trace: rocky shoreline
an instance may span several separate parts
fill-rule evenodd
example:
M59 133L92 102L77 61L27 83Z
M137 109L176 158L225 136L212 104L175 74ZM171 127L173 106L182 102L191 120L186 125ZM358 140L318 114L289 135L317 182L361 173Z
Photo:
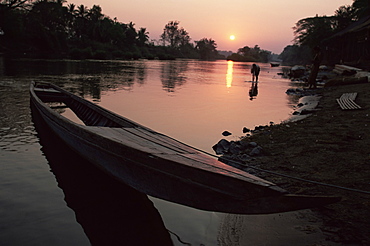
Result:
M361 83L321 88L316 91L321 96L314 108L310 105L309 113L310 117L300 118L301 113L292 116L292 120L278 124L271 124L267 126L257 127L239 141L220 140L213 148L223 161L227 162L231 159L241 161L241 164L228 163L232 165L275 183L292 193L297 194L326 195L341 196L343 201L320 208L314 209L319 219L323 221L325 225L320 229L328 234L326 241L344 245L370 245L370 205L369 194L297 181L259 171L259 169L272 171L296 177L353 189L357 190L370 191L370 99L370 83ZM335 100L343 94L350 92L358 92L356 101L362 108L358 110L342 110Z

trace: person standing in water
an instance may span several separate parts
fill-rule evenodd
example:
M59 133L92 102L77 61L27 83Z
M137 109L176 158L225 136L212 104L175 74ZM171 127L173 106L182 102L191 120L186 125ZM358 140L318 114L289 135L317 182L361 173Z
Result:
M252 81L253 83L255 78L256 78L256 82L258 82L258 77L260 72L260 68L257 64L253 64L251 69L252 77Z

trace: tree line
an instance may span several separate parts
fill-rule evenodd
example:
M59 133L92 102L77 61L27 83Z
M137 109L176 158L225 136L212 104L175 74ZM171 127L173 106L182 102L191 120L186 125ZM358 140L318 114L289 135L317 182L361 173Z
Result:
M169 21L164 27L159 43L155 44L149 40L149 32L143 27L136 29L134 22L124 23L103 14L102 9L99 5L94 5L90 8L83 5L67 4L66 0L0 0L0 53L9 54L13 57L51 58L92 59L136 59L143 58L152 59L156 58L161 59L189 58L196 59L213 60L223 57L218 54L216 41L210 38L205 38L192 42L188 32L179 25L180 21ZM293 28L294 34L294 44L285 47L279 57L286 63L291 64L298 63L302 64L309 63L312 57L311 53L312 47L328 45L328 38L343 30L351 24L366 16L370 15L368 0L354 0L352 5L339 7L333 16L316 16L299 20ZM271 56L271 52L263 49L256 45L252 47L244 46L226 59L237 61L268 62ZM336 38L330 40L331 43L336 43Z
M343 41L340 37L336 37L335 35L345 29L350 25L363 18L370 16L369 0L354 0L351 5L340 6L335 12L334 16L315 16L302 19L297 22L293 28L294 36L293 45L286 46L279 57L287 64L307 64L311 62L312 56L312 49L317 46L322 48L325 51L330 49L333 44L339 46ZM338 62L337 58L329 57L327 53L326 60L328 62ZM337 53L342 51L338 48ZM356 49L356 46L351 48Z
M179 21L171 21L166 24L161 35L161 45L156 45L149 40L149 32L143 27L136 29L134 22L126 23L119 22L116 18L111 18L103 14L102 9L99 5L94 5L90 8L83 5L67 4L66 0L0 0L0 53L10 54L14 57L20 56L24 57L43 58L101 59L136 59L140 58L155 59L193 58L210 60L218 58L217 45L214 40L206 38L191 43L191 38L185 29L179 26Z
M227 57L228 60L238 61L253 62L266 62L270 61L272 53L272 52L265 50L261 49L258 45L255 45L252 49L248 46L244 46L243 48L239 48L237 52Z

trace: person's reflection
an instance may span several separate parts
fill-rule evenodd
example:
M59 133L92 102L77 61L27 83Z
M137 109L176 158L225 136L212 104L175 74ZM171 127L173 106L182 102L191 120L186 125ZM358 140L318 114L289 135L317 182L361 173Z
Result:
M258 94L258 83L256 82L252 82L251 88L250 88L249 92L250 100L252 100L256 98Z

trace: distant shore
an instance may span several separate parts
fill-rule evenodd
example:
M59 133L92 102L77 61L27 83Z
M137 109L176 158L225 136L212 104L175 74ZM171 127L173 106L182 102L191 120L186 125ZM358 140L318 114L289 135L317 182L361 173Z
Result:
M265 154L250 161L248 165L320 182L361 190L370 191L370 99L370 83L361 84L344 85L318 89L322 96L317 106L311 116L299 121L288 121L284 123L271 126L247 138L246 141L253 141L262 146ZM341 196L342 202L315 209L319 217L324 221L323 232L329 232L327 240L335 243L355 245L370 245L370 215L369 211L370 207L369 199L370 195L366 194L300 182L263 173L257 175L279 185L294 194L326 195ZM360 105L363 109L353 110L342 110L336 101L343 93L358 92L356 103Z

